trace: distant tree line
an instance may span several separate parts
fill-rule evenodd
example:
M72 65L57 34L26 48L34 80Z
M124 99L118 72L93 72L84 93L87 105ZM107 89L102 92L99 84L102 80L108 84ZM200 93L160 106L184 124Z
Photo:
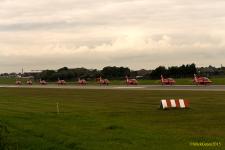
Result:
M225 67L222 66L222 64L220 68L218 68L214 67L210 65L211 66L205 67L201 67L196 70L198 70L198 74L200 74L204 76L210 77L211 76L224 76L225 74Z
M197 73L197 69L195 64L187 64L189 65L175 66L169 67L167 68L163 66L160 66L153 70L144 70L144 69L137 71L132 71L130 68L126 67L120 67L112 66L114 67L109 66L105 67L101 70L93 69L80 68L70 69L66 67L61 68L57 70L46 70L34 76L36 80L43 79L49 81L54 81L59 79L70 80L76 80L79 78L88 80L92 80L97 78L98 77L102 76L103 78L114 79L124 79L126 75L133 78L140 78L138 77L145 79L159 79L161 74L165 76L166 77L181 78L188 77L192 77L194 76L192 75Z
M93 69L92 70L84 68L80 68L70 69L66 67L61 68L56 71L54 70L48 70L42 71L39 75L38 73L35 77L36 80L41 79L47 80L50 81L54 81L59 79L70 80L76 80L79 78L83 79L92 80L101 76L104 78L115 79L119 79L123 78L127 75L130 76L131 70L127 67L113 67L107 66L109 67L105 67L101 70Z
M193 74L197 74L197 69L195 64L189 64L191 65L187 64L189 65L183 65L179 67L177 66L167 67L169 68L163 67L165 66L160 66L158 67L149 74L148 73L147 78L153 79L157 79L162 75L166 77L181 78L189 77L193 77Z
M135 78L150 79L160 79L160 75L162 75L166 77L179 78L193 77L193 74L196 74L209 77L216 76L220 76L224 77L225 75L225 67L222 66L218 68L212 66L196 68L196 66L193 62L193 64L190 64L178 66L174 66L168 67L160 66L152 70L147 70L143 69L134 71L127 67L123 67L109 66L105 67L101 70L94 69L78 68L71 69L71 68L64 67L57 70L45 70L40 73L36 72L26 72L22 74L20 73L4 73L0 74L0 77L29 77L33 78L34 76L35 80L37 80L41 79L49 81L55 81L59 79L70 80L76 80L79 78L88 80L92 80L97 78L101 76L104 78L107 78L111 80L116 79L120 80L124 79L126 75L129 77Z

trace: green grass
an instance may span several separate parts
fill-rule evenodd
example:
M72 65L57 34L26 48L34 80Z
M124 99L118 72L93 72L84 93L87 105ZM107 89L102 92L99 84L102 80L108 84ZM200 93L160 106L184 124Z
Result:
M0 88L0 122L8 127L9 132L8 139L10 143L19 149L26 150L71 150L161 150L170 150L225 149L225 92L208 92L178 91L163 91L105 90L93 90L45 89L16 89ZM191 109L183 110L163 110L159 109L159 103L162 98L182 98L189 99L191 104ZM190 142L219 142L223 145L219 147L198 147L190 146ZM58 101L60 105L60 113L56 114L56 104Z
M11 78L0 77L0 84L15 84L16 80L16 78L13 78L9 77ZM25 83L27 81L24 79L21 80Z
M217 78L215 77L210 79L213 81L213 84L220 85L225 85L225 78L223 77L218 78L220 77Z

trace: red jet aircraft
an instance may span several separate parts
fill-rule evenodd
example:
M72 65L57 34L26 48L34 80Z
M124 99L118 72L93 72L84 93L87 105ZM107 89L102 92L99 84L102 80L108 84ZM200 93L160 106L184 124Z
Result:
M162 74L161 76L161 84L164 85L173 85L177 82L172 78L164 78Z
M47 82L44 80L40 79L39 83L42 85L47 85Z
M78 78L78 84L81 85L86 85L87 83L87 81L83 79Z
M27 82L25 82L29 85L32 85L32 83L33 85L32 80L27 80Z
M138 83L139 82L135 79L129 79L127 75L126 78L126 84L129 85L137 85Z
M67 81L58 79L57 84L60 85L65 85L67 83L65 82Z
M21 85L23 83L19 80L16 80L16 85Z
M100 85L109 85L110 83L111 82L107 79L102 79L101 75L99 79L98 77L96 80Z
M193 83L195 83L197 85L207 85L212 84L212 81L206 77L200 77L202 76L198 77L197 78L196 74L194 74L194 78Z

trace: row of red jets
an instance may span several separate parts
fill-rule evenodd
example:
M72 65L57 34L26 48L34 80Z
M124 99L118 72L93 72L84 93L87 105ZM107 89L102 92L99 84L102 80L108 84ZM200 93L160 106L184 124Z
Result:
M41 80L38 82L42 85L47 85L47 82L44 80L39 79ZM32 80L27 80L26 84L31 85L33 84ZM21 85L22 83L22 81L18 80L16 80L16 85ZM59 81L63 81L64 80L59 80L58 82L59 84Z
M212 84L212 81L206 77L196 76L194 73L194 76L193 83L197 85L207 85ZM176 84L176 81L172 78L164 78L162 74L161 77L161 84L164 85L172 85ZM111 82L107 79L103 79L102 77L100 77L96 79L96 82L101 85L109 85L110 83ZM138 85L138 81L135 79L129 79L127 75L125 78L126 78L126 84L129 85ZM86 85L87 83L87 81L83 79L81 79L79 78L77 83L80 85ZM57 84L60 85L64 85L67 83L65 82L67 81L58 79ZM38 82L42 85L47 85L47 82L44 80L39 79L41 80ZM32 80L28 80L27 83L29 85L33 85ZM21 85L22 83L21 81L17 80L16 83L16 85Z
M197 77L195 73L194 76L193 83L197 85L208 85L212 84L212 81L206 77L198 76ZM164 85L173 85L177 82L172 78L164 78L161 74L161 84Z
M99 83L101 85L109 85L110 83L111 82L107 79L102 79L102 77L98 78L97 77L96 82ZM87 81L83 79L78 78L80 79L78 79L78 84L81 85L86 85L87 83ZM66 83L66 81L64 80L58 79L57 84L60 85L65 85ZM42 85L47 85L47 81L40 79L39 83ZM26 84L31 85L33 84L32 80L27 80ZM16 80L16 85L21 85L22 83L22 81L18 80Z

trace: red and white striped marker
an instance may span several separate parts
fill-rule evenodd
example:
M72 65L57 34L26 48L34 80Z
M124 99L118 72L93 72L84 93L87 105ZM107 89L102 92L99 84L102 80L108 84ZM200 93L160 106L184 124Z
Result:
M160 108L161 107L162 109L177 108L189 108L190 104L189 106L189 101L188 100L180 99L176 100L174 99L166 100L165 99L161 100Z

